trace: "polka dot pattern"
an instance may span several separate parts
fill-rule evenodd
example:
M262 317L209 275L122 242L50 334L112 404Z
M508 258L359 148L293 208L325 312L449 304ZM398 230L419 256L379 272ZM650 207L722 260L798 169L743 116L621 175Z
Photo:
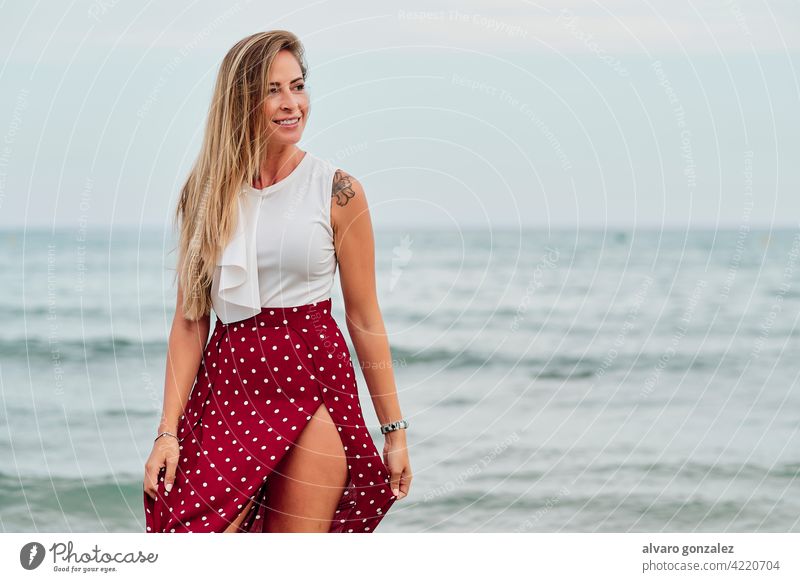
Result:
M258 315L225 325L219 319L205 348L197 377L178 427L180 454L175 482L170 494L164 490L165 468L159 473L157 500L143 492L147 533L223 533L252 499L256 501L239 527L243 532L261 533L269 507L264 492L269 475L295 443L319 406L326 406L339 432L347 459L349 477L330 528L329 533L373 532L396 499L389 486L389 473L364 423L351 356L337 323L331 314L331 298L297 307L264 307Z

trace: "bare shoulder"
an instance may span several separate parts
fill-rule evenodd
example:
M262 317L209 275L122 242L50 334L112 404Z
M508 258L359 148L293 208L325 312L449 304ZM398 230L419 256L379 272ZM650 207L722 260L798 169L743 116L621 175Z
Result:
M331 222L334 229L350 224L352 220L363 213L367 208L366 196L362 184L352 175L343 169L337 168L333 178L331 197Z

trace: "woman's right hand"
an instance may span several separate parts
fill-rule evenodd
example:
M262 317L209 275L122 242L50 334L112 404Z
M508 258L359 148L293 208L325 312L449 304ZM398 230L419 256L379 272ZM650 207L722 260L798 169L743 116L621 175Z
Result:
M166 492L170 491L174 482L180 453L178 438L168 435L163 435L154 441L153 448L145 465L144 490L153 500L157 499L158 479L159 471L166 466L165 485Z

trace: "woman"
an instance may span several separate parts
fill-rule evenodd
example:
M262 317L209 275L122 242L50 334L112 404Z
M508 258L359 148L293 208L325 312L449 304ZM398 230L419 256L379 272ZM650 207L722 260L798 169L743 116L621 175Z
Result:
M394 383L390 351L376 295L373 236L366 198L360 182L334 165L297 147L309 115L304 49L296 36L286 30L257 33L238 42L225 56L218 75L201 153L183 189L175 218L180 222L177 306L169 340L163 414L151 454L145 464L144 505L148 532L372 532L396 499L407 496L412 478L405 433L408 424L402 417ZM359 357L385 440L382 459L363 422L352 361L342 333L331 314L331 290L338 265L348 328ZM218 318L208 342L211 308Z

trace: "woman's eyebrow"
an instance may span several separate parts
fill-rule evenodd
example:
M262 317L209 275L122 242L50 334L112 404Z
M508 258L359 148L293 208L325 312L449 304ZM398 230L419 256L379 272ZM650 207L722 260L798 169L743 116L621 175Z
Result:
M289 84L296 83L294 82L299 81L303 80L303 77L299 77L289 82ZM269 84L270 86L274 85L278 85L279 87L280 83L278 82L270 82Z

